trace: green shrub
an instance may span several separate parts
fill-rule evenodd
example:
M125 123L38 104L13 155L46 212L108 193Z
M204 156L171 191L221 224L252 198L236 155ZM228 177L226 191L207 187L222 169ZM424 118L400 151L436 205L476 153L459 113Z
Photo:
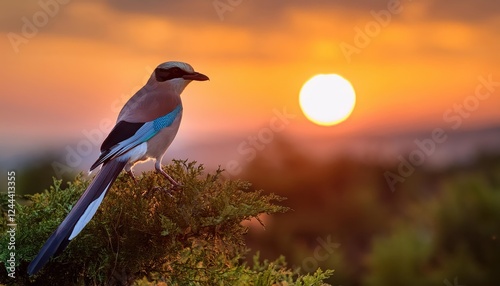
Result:
M260 214L271 214L283 212L288 209L273 203L284 199L273 194L264 195L259 191L249 191L250 183L222 179L220 169L213 174L204 174L203 167L193 162L175 161L165 170L184 185L182 189L169 195L168 184L161 175L154 172L144 173L138 180L138 185L127 175L119 176L95 216L83 231L73 240L62 254L51 260L36 276L28 277L26 273L27 265L35 256L45 241L64 218L89 184L88 180L79 177L62 190L60 181L55 180L50 190L28 197L31 203L17 206L16 255L17 262L16 279L8 278L5 267L0 268L0 283L28 285L248 285L322 285L324 280L331 276L332 271L318 271L313 275L300 276L297 270L293 271L287 268L283 257L273 262L259 262L258 256L254 257L254 264L252 268L242 261L248 251L243 238L248 229L241 225L242 221L256 217ZM1 237L0 258L3 264L10 253L5 246L9 238L4 231ZM5 230L6 223L5 216L1 217L0 226ZM2 205L7 197L2 196Z

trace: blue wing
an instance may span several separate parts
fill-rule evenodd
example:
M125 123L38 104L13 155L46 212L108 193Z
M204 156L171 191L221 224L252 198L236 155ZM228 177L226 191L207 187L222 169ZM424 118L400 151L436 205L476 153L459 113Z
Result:
M101 147L101 154L97 161L92 166L90 170L94 169L98 166L112 159L122 155L142 143L147 141L157 134L162 129L171 125L182 110L182 106L180 103L176 108L169 113L152 121L141 123L133 123L122 121L118 122L116 126L104 141Z

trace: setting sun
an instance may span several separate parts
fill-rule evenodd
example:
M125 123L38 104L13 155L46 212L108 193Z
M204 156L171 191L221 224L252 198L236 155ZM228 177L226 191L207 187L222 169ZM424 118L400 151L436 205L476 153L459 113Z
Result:
M303 86L300 92L300 105L302 110L307 118L314 123L325 126L329 126L337 124L348 118L354 108L355 102L355 93L353 88L349 81L342 77L336 74L319 74L308 80Z

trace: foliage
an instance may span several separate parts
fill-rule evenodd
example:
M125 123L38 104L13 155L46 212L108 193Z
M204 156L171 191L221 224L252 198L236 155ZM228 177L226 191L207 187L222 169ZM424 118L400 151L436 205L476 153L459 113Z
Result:
M466 175L460 174L444 184L442 192L426 205L414 210L412 215L417 223L412 228L401 226L396 229L391 236L378 239L374 241L374 249L371 259L372 271L367 278L367 285L402 285L431 285L440 284L447 280L452 281L456 276L461 285L500 285L500 279L497 273L500 266L500 246L498 242L500 213L500 184L495 180L485 180L482 175Z
M500 285L498 270L500 266L500 165L500 154L487 153L458 164L438 166L428 165L416 166L414 172L396 185L396 190L392 192L383 175L387 171L398 173L398 163L377 159L377 154L367 154L362 160L346 155L318 160L292 143L277 138L258 154L242 173L244 179L251 181L256 188L272 189L276 194L287 197L287 206L297 211L271 217L273 227L262 233L252 232L247 235L247 244L253 249L260 249L263 258L271 258L281 254L286 256L288 264L306 269L304 262L315 255L315 251L320 251L316 264L325 269L335 269L335 274L326 282L337 285L454 285L455 277L458 285ZM332 253L323 257L317 241L328 236L341 246Z
M0 282L43 285L132 285L219 285L265 285L280 283L284 285L321 285L323 280L331 275L332 271L319 271L312 275L301 276L287 268L283 258L270 262L259 263L258 256L252 268L242 262L247 250L243 237L247 230L240 222L260 215L284 212L287 208L273 204L284 199L272 194L264 195L259 191L249 191L250 184L246 182L222 179L220 169L213 174L205 174L202 166L194 162L176 161L165 170L183 184L182 189L169 194L166 181L154 172L144 173L138 180L138 184L125 175L119 176L95 216L83 231L72 241L64 252L52 260L34 277L26 277L26 268L45 241L67 214L90 182L80 177L69 183L67 188L61 189L61 181L55 180L50 190L29 197L31 204L18 207L16 236L17 278L15 282L6 278L5 267L1 269ZM3 247L0 251L0 258L4 262L8 254ZM3 246L8 237L4 234L0 239Z

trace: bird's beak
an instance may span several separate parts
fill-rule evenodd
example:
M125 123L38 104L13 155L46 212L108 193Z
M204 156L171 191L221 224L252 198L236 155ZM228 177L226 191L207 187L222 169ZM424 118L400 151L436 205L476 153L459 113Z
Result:
M192 72L194 73L187 74L181 77L184 78L182 79L189 80L204 81L209 80L209 76L208 78L206 75L196 72Z

